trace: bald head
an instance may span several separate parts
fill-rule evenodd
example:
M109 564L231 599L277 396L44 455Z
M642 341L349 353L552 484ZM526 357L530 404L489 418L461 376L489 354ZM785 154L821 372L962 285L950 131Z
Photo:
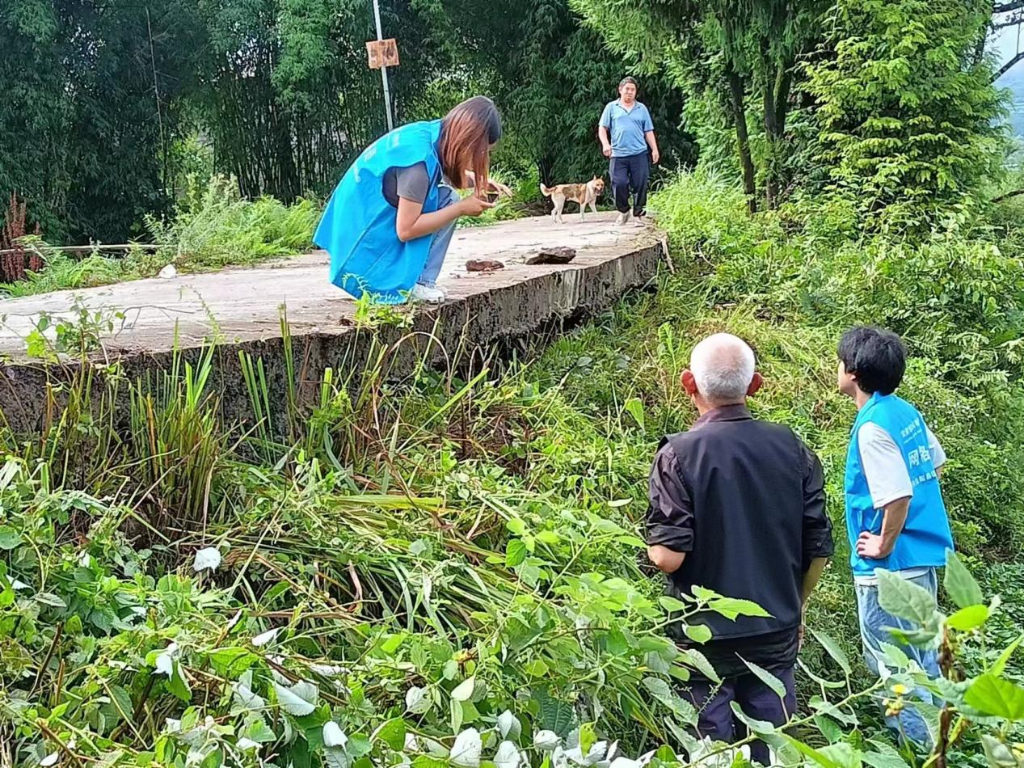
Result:
M755 376L755 357L751 348L741 339L730 334L720 333L708 337L698 343L691 354L690 368L697 390L710 405L721 406L744 402Z

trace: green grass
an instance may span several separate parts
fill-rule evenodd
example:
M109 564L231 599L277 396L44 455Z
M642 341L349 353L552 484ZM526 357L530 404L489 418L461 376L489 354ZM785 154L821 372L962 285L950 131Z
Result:
M233 180L214 176L205 187L192 187L181 202L175 216L168 222L149 218L147 225L155 248L132 248L121 257L108 257L97 251L81 259L58 251L47 257L46 267L40 273L30 273L25 280L10 284L0 284L0 296L18 297L60 290L84 288L155 276L170 263L181 273L211 271L231 265L250 265L307 251L312 247L312 236L320 214L319 206L310 200L300 200L289 206L272 198L242 199Z

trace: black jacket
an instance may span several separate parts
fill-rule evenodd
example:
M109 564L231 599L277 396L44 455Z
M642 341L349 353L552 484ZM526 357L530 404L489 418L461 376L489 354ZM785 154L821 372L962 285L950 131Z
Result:
M670 592L691 595L694 585L708 588L724 596L754 601L772 617L739 617L734 621L710 612L698 617L711 628L714 639L755 637L798 627L801 621L801 584L812 559L833 554L832 525L825 512L824 478L820 461L788 427L753 419L746 407L738 405L715 409L701 417L689 431L664 438L651 473L647 541L687 554L682 567L670 576Z

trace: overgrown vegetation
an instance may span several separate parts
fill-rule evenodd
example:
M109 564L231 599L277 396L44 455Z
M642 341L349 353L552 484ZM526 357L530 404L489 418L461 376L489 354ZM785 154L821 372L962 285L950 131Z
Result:
M675 378L695 340L725 327L755 344L770 386L754 403L760 415L792 424L821 453L829 476L831 514L841 516L840 467L853 408L834 392L833 344L847 312L891 323L905 333L918 353L905 390L924 409L952 459L945 486L963 555L976 564L1016 553L1024 536L1013 472L1020 454L1015 356L993 356L982 369L962 365L1019 291L1013 277L974 264L991 256L983 236L961 244L962 279L976 286L928 306L929 285L902 293L874 283L892 267L883 257L930 260L943 241L878 252L879 271L854 273L820 215L790 209L750 219L741 189L700 175L680 177L655 199L678 264L692 267L548 347L533 364L504 364L469 379L421 367L402 380L387 375L388 350L371 351L371 366L343 377L329 374L311 411L289 395L287 413L273 413L261 360L243 359L255 421L240 430L221 420L212 375L218 352L180 361L158 381L96 380L86 371L68 390L64 415L28 441L7 435L2 483L4 573L0 620L5 635L0 700L9 763L105 759L110 764L285 764L473 766L489 758L499 766L605 760L609 740L630 760L669 743L646 760L671 766L689 743L692 765L735 764L728 750L704 757L682 732L695 713L676 693L700 655L679 652L662 634L670 611L695 608L659 599L659 580L639 566L646 473L657 436L684 427L693 417ZM804 651L806 709L791 735L812 750L771 734L781 765L924 765L924 760L898 752L879 728L877 702L904 707L921 675L901 673L879 685L858 666L848 569L839 554L812 606L811 625L822 639ZM1021 670L1010 652L1015 606L1000 608L965 580L950 596L962 613L940 620L910 595L916 621L946 625L968 682L933 686L952 704L950 764L1004 751L999 740L1021 713L997 699L1018 689L1003 678ZM1012 598L1020 569L1002 565L991 583ZM123 387L129 391L130 420L119 422L113 408ZM971 348L941 343L954 329L976 338ZM802 251L815 271L785 268ZM972 627L991 613L993 626L981 636ZM721 610L757 610L741 603L718 602Z
M1003 184L1004 137L992 122L1000 103L981 44L992 9L952 2L658 3L576 0L596 31L580 30L558 8L536 3L514 25L534 56L558 46L558 28L578 56L600 34L624 56L665 65L665 75L692 94L686 111L707 163L666 183L651 201L677 267L648 291L511 362L457 350L443 371L420 364L401 376L373 328L409 319L360 305L361 328L372 345L365 366L340 359L308 403L298 355L283 320L283 372L243 352L239 364L252 412L240 422L227 421L217 399L222 349L182 352L161 375L131 381L116 363L78 369L46 392L51 403L36 434L0 434L0 765L306 766L452 768L745 766L733 747L695 744L686 731L696 714L680 695L693 669L709 672L699 652L676 649L663 630L705 603L728 615L758 607L698 591L688 603L665 599L641 552L647 471L659 436L687 427L694 415L676 380L695 342L711 331L729 330L754 345L768 384L751 403L759 416L791 425L822 456L840 547L810 607L811 641L801 654L801 710L786 733L749 723L774 746L778 766L862 767L1023 766L1024 668L1020 662L1024 493L1015 475L1024 457L1022 204L1018 195L993 204L988 191ZM886 608L920 626L907 640L942 647L944 678L929 682L892 648L892 676L876 682L860 664L854 601L842 530L842 472L854 406L835 391L835 343L844 327L865 321L886 325L904 336L914 356L901 392L920 407L950 456L942 481L960 553L948 563L941 605L898 579L882 585ZM312 205L243 200L215 184L183 199L178 216L150 227L159 247L114 264L91 256L77 278L84 285L131 268L146 275L168 263L199 269L305 247L316 211ZM244 29L286 28L287 34L244 50L255 56L281 43L289 54L258 71L243 87L284 89L292 109L318 110L308 94L337 87L319 3L284 3L279 17L253 20L227 4L220 52ZM42 330L32 338L38 359L92 351L107 320L82 308L51 340ZM930 756L897 744L882 726L882 712L919 705L939 744ZM464 42L476 20L428 1L411 9ZM531 57L516 53L498 87L554 110L542 86L515 87ZM474 50L472 76L491 71L498 48ZM53 264L14 290L41 288L62 269ZM527 154L508 159L508 168L535 185ZM453 87L423 91L440 104L466 83ZM488 16L479 40L502 39ZM923 686L941 706L913 704ZM545 71L559 82L570 73L553 61ZM701 626L686 627L696 643L709 639ZM318 54L303 68L298 44ZM594 71L611 74L603 52Z

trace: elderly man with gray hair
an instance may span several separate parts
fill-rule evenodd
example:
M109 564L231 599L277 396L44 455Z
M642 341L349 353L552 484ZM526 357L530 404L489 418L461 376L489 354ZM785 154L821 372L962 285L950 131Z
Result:
M804 607L833 551L832 526L825 512L823 469L817 457L788 427L752 418L745 401L763 385L751 347L730 334L716 334L701 341L691 353L690 368L682 372L681 383L700 415L689 431L664 438L652 466L647 522L648 556L667 577L670 595L692 597L694 587L705 587L727 597L747 599L762 607L766 615L729 618L707 612L695 618L711 630L712 639L699 647L721 678L721 684L695 674L687 692L699 710L699 736L732 743L745 735L730 706L735 701L748 716L782 726L795 709L794 669L802 638ZM747 662L770 671L784 683L787 694L782 701L749 667ZM769 749L762 741L751 744L751 760L768 765ZM692 646L692 640L676 631L676 642Z

